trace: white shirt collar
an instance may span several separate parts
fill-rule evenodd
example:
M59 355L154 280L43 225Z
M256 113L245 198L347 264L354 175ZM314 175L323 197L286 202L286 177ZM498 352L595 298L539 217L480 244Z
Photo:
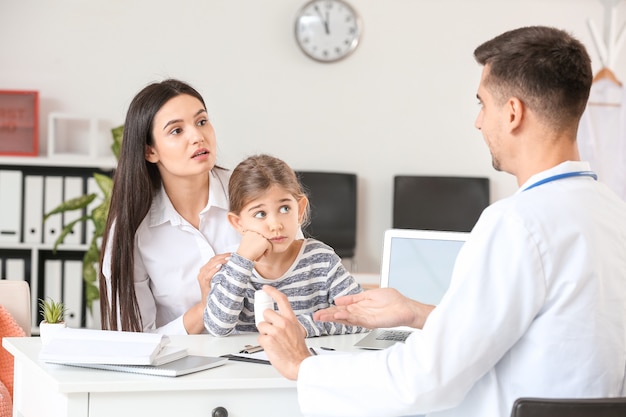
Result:
M154 227L163 224L169 221L174 226L179 225L186 221L182 217L174 208L165 190L163 184L155 196L148 214L148 227ZM218 169L210 170L209 197L206 207L200 211L200 216L206 214L212 207L223 210L228 211L229 203L227 194L228 180L227 171L223 171Z

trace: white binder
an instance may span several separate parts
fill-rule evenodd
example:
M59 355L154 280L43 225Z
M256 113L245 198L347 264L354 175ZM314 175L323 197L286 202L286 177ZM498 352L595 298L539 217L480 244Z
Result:
M22 172L17 170L0 170L0 242L4 242L17 243L21 242L22 196Z
M11 280L25 280L25 260L18 258L16 259L6 259L5 262L6 269L5 273L6 279Z
M65 320L68 327L76 328L81 327L82 309L82 290L83 286L82 281L82 261L78 260L64 260L63 295L63 300L67 309Z
M41 243L43 234L43 209L44 181L42 176L36 175L26 175L24 181L25 186L24 193L24 242L29 243Z
M66 201L83 195L83 180L81 177L71 176L64 177L64 201ZM73 231L65 237L64 242L68 244L81 244L82 240L83 222L78 222L73 226ZM63 214L63 227L64 227L73 221L81 217L83 214L82 210L74 210L72 211L68 211Z
M62 261L58 259L49 259L44 261L44 299L51 298L55 301L61 301L62 275Z
M60 176L46 176L44 182L44 193L45 197L44 206L44 213L48 213L62 203L63 199L63 178ZM62 215L53 215L47 219L44 225L44 243L48 243L53 244L61 233L62 227Z

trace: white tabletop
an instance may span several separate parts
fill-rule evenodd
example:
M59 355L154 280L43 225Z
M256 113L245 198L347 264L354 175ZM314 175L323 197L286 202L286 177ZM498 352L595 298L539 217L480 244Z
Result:
M222 366L175 378L106 371L45 363L38 360L41 343L39 337L26 337L22 338L3 338L3 345L22 365L46 380L59 393L88 392L153 391L169 391L219 389L223 390L236 389L295 388L295 382L285 379L270 365L230 361ZM237 335L220 338L205 335L171 336L171 344L188 347L188 352L193 355L216 356L239 352L246 344L256 345L258 334ZM363 334L330 336L307 339L307 345L318 349L322 346L334 348L336 352L355 351L354 344Z

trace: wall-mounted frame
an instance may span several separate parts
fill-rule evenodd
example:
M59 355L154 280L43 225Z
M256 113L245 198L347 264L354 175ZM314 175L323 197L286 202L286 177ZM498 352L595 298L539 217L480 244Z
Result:
M38 130L39 108L39 97L37 91L10 90L0 90L0 155L21 156L38 156Z

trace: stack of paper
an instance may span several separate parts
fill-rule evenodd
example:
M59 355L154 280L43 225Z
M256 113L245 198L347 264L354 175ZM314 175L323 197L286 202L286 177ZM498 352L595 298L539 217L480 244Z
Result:
M64 364L107 364L130 365L158 365L170 362L188 355L186 348L168 345L169 337L159 334L66 328L57 332L52 340L41 348L39 359L45 362Z

